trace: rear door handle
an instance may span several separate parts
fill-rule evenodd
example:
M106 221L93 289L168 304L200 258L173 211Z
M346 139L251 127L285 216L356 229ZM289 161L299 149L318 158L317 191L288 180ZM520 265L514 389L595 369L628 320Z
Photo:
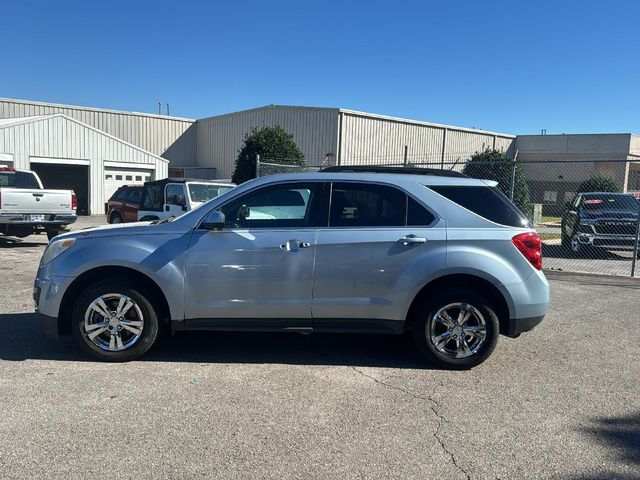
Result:
M280 248L285 251L296 252L300 248L309 248L312 244L309 242L302 242L296 239L292 239L280 245Z
M398 242L404 244L402 245L417 244L422 244L427 242L427 239L424 237L419 237L415 235L412 234L401 237L398 241Z

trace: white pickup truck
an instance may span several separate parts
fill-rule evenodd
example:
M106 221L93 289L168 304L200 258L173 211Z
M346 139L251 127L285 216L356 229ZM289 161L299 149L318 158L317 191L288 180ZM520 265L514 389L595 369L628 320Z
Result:
M23 237L44 231L49 239L53 238L68 225L76 221L77 198L74 192L70 190L54 190L44 189L40 180L36 173L28 170L20 170L0 165L0 233L8 236Z

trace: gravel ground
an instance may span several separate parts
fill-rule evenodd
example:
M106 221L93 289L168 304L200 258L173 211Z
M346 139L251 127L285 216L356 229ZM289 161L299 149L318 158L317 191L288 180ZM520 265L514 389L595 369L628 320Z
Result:
M101 364L84 357L70 338L51 340L43 335L32 312L31 285L46 238L33 236L16 243L0 239L0 276L3 292L0 317L0 478L276 478L417 478L516 478L640 478L640 324L640 283L629 279L551 274L552 308L541 326L517 339L500 338L496 352L486 363L469 372L442 371L422 361L409 340L401 337L274 334L184 334L164 339L143 360L124 364ZM102 221L85 218L79 227Z

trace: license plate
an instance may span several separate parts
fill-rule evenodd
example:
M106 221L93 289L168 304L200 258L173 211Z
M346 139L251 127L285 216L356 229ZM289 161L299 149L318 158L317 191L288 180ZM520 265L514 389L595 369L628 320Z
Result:
M45 216L43 215L30 215L30 221L33 222L41 222L45 221Z

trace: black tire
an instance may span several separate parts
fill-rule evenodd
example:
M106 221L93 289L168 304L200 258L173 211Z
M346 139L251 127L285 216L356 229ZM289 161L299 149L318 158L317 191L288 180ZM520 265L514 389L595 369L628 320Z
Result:
M414 339L421 353L429 360L448 369L469 369L482 363L491 355L497 344L499 333L499 322L494 308L487 299L468 288L452 288L430 292L414 311L413 326L413 333ZM469 305L478 311L484 320L485 332L484 340L480 343L474 353L464 358L454 358L441 352L435 345L430 334L435 315L442 308L457 303Z
M581 243L579 241L576 234L574 234L573 238L569 239L569 249L572 256L573 254L573 258L587 258L592 257L594 253L594 249L590 245Z
M60 231L56 230L47 230L46 233L48 240L51 240L56 237L60 234Z
M148 351L155 343L159 337L160 331L157 303L152 295L142 287L133 285L121 279L110 278L97 282L87 288L78 298L72 310L72 329L74 337L83 350L98 360L114 362L121 362L130 361L138 358ZM85 329L85 313L93 301L102 296L109 294L120 294L130 298L135 303L134 314L139 309L143 317L142 332L131 346L119 351L109 351L101 348L88 338L88 334ZM101 338L111 335L107 330ZM131 335L128 331L123 331L123 335Z
M115 214L112 214L109 220L109 223L114 224L118 224L123 223L123 219L122 218L118 213L113 213Z

